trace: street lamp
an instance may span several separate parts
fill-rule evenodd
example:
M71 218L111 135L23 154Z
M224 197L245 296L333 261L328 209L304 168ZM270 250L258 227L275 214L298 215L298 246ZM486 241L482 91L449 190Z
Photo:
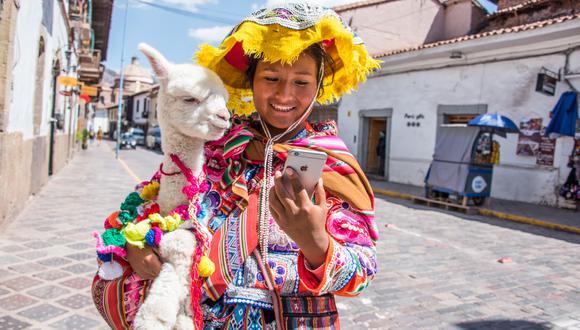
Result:
M122 42L121 57L121 64L120 68L121 72L119 87L119 93L117 115L117 137L115 155L118 160L119 155L121 138L121 121L123 105L123 96L124 74L124 55L126 36L126 30L128 10L128 4L129 0L127 0L125 7L125 13Z

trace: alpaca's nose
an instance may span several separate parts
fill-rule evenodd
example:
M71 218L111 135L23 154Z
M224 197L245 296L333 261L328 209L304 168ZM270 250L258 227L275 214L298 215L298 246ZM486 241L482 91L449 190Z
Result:
M223 110L219 112L218 112L216 116L221 119L225 121L228 121L230 118L230 114L228 110Z

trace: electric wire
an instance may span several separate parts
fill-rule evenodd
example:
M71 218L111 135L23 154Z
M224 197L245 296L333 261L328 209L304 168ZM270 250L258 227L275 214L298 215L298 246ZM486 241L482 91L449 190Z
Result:
M159 4L143 0L130 0L132 1L162 10L175 14L198 19L214 22L217 22L225 24L234 25L238 22L238 19L233 19L211 15L203 14L194 12L187 10Z

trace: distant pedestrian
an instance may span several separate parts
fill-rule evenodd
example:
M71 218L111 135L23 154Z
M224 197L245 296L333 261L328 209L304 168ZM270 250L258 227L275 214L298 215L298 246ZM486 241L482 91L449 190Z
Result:
M95 137L96 139L96 134L93 128L91 127L89 131L89 140L91 145L95 144L94 143Z
M97 134L97 145L100 145L103 137L103 132L102 127L99 127Z
M386 135L384 130L379 133L379 137L376 149L376 153L378 158L379 158L379 175L384 176L385 163L386 147Z

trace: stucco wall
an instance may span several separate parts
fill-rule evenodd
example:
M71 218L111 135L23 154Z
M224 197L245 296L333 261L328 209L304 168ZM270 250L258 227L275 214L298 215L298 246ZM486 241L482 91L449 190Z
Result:
M64 54L68 36L58 1L53 2L53 21L52 34L48 33L41 22L42 16L42 1L21 1L17 17L12 68L13 88L12 92L13 96L9 105L10 117L7 131L14 132L22 132L25 140L33 137L33 105L34 101L38 48L41 33L46 37L45 46L44 84L42 102L43 112L39 135L47 135L49 131L49 117L51 109L52 93L53 88L51 80L53 64L58 57L62 69L67 64ZM58 95L57 104L63 105L62 96ZM76 59L72 58L73 64Z
M138 124L143 125L147 123L147 118L144 118L143 115L145 108L146 99L147 101L149 98L149 93L145 93L134 96L133 101L133 119L136 124ZM137 103L138 103L139 107L137 110Z
M30 195L37 192L48 180L50 132L50 119L54 92L53 71L54 64L58 61L62 70L67 66L65 52L68 48L68 33L66 25L66 13L62 12L58 0L53 0L52 29L47 29L42 23L43 1L20 1L20 7L12 18L13 30L12 36L3 33L0 37L3 42L8 40L9 59L6 81L12 81L6 89L6 97L2 107L4 132L0 132L0 223L7 221L21 209ZM57 90L55 111L64 115L64 129L55 131L53 173L58 172L66 163L72 154L74 143L73 139L76 126L76 96L65 98ZM44 40L44 55L39 62L39 42L41 35ZM73 52L69 64L76 65L76 59ZM35 117L35 101L39 111ZM36 133L34 129L35 119L37 128Z
M14 1L15 0L4 1L3 8L1 11L0 22L0 132L6 131L9 119L8 107L6 105L10 102L11 80L11 67L13 51L14 37L14 33L16 25L16 18L18 10Z
M473 13L476 9L473 5L470 0L459 2L449 5L445 12L445 16L444 39L449 39L465 35L470 32L473 19L478 16Z
M32 160L32 139L24 140L21 133L0 133L0 145L2 149L0 153L0 227L9 222L9 217L18 213L22 208L30 194L30 185L31 179L30 172L30 168Z
M358 110L393 108L390 136L389 177L391 181L423 186L423 181L434 151L438 105L459 105L486 104L489 112L505 115L517 122L525 118L543 118L544 127L549 123L549 112L557 102L560 94L569 89L564 83L558 83L556 96L548 96L535 92L536 77L542 66L557 72L564 65L565 55L551 55L524 59L397 74L372 78L355 94L344 97L339 107L339 131L350 149L357 154L355 135L360 139ZM536 166L536 157L516 156L517 135L511 134L506 139L496 138L501 146L500 165L495 167L492 190L492 197L553 205L558 202L554 190L556 185L563 182L568 172L566 163L572 144L572 138L561 138L557 141L554 167L549 168ZM424 118L420 127L407 127L405 114L412 115L422 114ZM571 68L577 72L580 68L580 51L576 51L570 58Z
M344 11L339 13L347 23L353 27L365 42L370 53L381 51L398 49L416 46L429 41L441 39L444 28L444 12L442 6L431 0L405 0L403 1L396 1Z

